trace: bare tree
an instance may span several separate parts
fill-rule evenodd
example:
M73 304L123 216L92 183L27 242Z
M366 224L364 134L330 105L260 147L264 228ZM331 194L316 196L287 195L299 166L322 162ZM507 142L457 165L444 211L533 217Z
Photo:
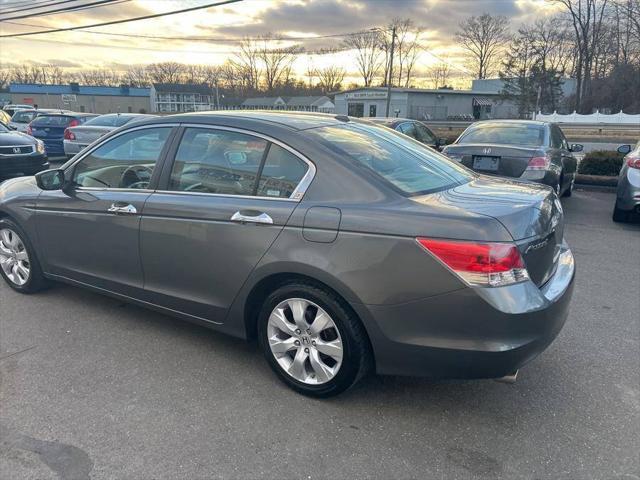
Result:
M376 31L364 31L357 34L347 37L344 43L345 47L355 51L356 55L356 62L365 87L371 86L375 77L377 76L382 66L383 58L380 49L380 33Z
M388 71L390 64L389 60L392 40L392 32L395 28L396 36L394 50L394 79L392 79L392 84L400 86L409 87L411 82L412 73L416 62L423 48L420 42L421 41L422 29L415 26L414 22L410 19L405 19L395 18L380 35L380 47L384 53L385 60L384 69L385 85L388 78Z
M456 34L456 39L464 49L468 51L474 63L475 69L477 73L477 78L482 79L486 78L492 74L497 63L497 57L500 52L509 38L509 24L508 19L504 16L493 16L486 13L478 17L473 16L460 23L459 28Z
M268 92L272 92L278 84L285 83L291 75L292 65L297 55L302 52L302 48L296 45L288 47L274 47L273 44L281 42L283 38L269 33L261 37L257 54L262 66L264 73L265 87Z
M241 78L244 89L250 91L258 91L262 74L259 65L259 55L258 57L259 46L257 42L249 38L245 38L241 43L238 51L227 66L227 73L229 73L230 69L234 70L236 75Z
M45 64L40 66L41 74L41 82L49 84L61 84L66 82L69 76L66 73L60 66L52 64Z
M430 83L431 88L438 89L447 86L451 75L451 68L448 62L445 61L441 61L431 67L427 71L427 77Z
M563 6L568 16L570 24L573 28L577 57L575 63L576 86L575 109L581 112L583 104L583 98L589 93L597 46L602 37L603 31L603 22L608 0L552 0Z
M316 70L316 74L319 80L318 84L324 93L339 90L346 74L346 72L344 68L336 66L329 66L327 67Z
M12 80L11 70L9 68L1 67L0 68L0 88L5 88L9 85Z
M93 69L89 70L81 70L74 75L74 80L83 85L98 86L116 86L122 84L120 73L109 69Z
M133 87L146 87L151 83L147 69L144 65L132 65L127 68L123 74L122 78L125 83Z
M179 83L183 81L185 73L185 65L177 62L163 62L159 63L154 63L149 65L147 69L151 83Z
M42 82L42 72L40 68L36 65L28 64L22 64L12 68L10 72L11 78L13 82L18 83L37 83Z

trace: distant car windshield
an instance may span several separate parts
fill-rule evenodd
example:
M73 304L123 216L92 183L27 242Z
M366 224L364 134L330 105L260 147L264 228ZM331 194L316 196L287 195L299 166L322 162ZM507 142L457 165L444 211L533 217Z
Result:
M479 143L484 144L488 143L497 144L528 146L542 146L545 140L545 130L543 126L532 124L515 124L480 124L470 127L461 137L456 143L460 144Z
M61 115L41 115L36 118L31 124L37 126L62 127L66 127L71 121L73 117Z
M0 123L0 133L6 133L11 131L11 130L7 128L4 124Z
M474 176L471 172L409 137L388 129L354 123L341 126L321 127L308 131L310 135L314 136L323 144L343 157L350 158L381 177L404 194L409 196L425 194L443 190L468 182Z
M26 110L28 111L18 111L12 116L11 121L15 122L16 123L28 123L36 116L36 112L34 111Z
M96 117L87 120L83 125L90 126L97 126L118 127L123 125L135 117L128 115L104 115Z

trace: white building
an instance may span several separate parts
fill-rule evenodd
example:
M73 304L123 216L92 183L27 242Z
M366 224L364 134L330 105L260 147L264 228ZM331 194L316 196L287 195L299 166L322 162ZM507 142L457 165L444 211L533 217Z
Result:
M335 113L335 105L327 96L305 96L283 97L277 97L263 97L249 98L242 102L241 107L243 109L278 110L300 111L329 113Z
M204 111L215 109L216 101L215 91L206 85L190 84L153 84L150 91L152 112L165 113Z

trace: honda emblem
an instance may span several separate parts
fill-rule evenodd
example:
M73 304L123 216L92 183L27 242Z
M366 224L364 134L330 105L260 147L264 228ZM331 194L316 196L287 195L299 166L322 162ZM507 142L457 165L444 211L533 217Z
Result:
M17 154L21 153L21 151L20 147L13 147L13 153Z

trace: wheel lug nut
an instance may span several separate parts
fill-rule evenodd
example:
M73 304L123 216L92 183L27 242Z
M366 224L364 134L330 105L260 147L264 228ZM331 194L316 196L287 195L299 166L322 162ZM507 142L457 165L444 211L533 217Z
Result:
M316 344L316 342L314 341L312 341L312 345L315 346Z
M305 353L309 353L309 348L306 348L304 349Z
M312 334L311 329L307 329L306 332L307 334L311 335Z
M301 330L300 329L296 329L295 332L296 334L300 334L301 332Z
M299 346L300 345L300 341L297 340L294 342L296 346Z

